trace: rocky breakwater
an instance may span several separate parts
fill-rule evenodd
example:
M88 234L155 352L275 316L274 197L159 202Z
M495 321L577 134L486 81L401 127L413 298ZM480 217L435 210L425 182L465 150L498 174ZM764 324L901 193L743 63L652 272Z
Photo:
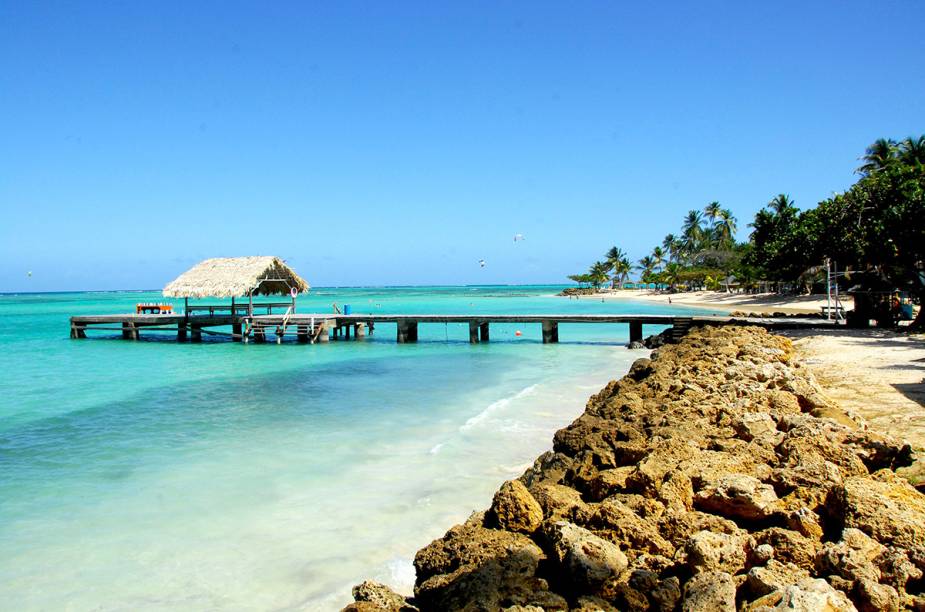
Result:
M417 553L415 597L406 599L373 582L358 586L350 610L720 610L925 610L925 496L893 472L913 459L909 445L868 430L863 422L833 405L794 357L790 341L757 328L727 327L696 329L679 344L666 346L634 364L629 373L590 399L584 415L555 435L553 450L541 456L523 476L500 487L489 510L475 514Z

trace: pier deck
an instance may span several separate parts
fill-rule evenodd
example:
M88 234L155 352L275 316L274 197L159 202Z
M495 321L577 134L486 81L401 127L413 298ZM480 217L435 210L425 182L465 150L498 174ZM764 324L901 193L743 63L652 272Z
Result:
M737 324L762 326L771 329L824 328L836 325L833 321L816 318L742 318L726 316L680 316L664 314L364 314L267 314L248 316L230 310L226 313L208 311L198 314L194 311L188 314L127 314L74 316L71 320L71 338L85 338L88 330L121 331L124 339L138 339L140 331L176 331L178 341L201 340L203 333L229 337L235 341L265 342L268 334L274 334L279 342L288 335L306 343L325 342L335 339L361 338L372 332L377 324L396 324L396 341L400 343L417 342L419 324L442 324L457 323L468 324L470 343L487 342L490 338L490 324L541 324L543 343L559 342L559 324L625 324L629 326L630 342L642 341L644 325L672 326L672 339L677 340L692 326ZM207 328L232 326L231 333L216 331Z

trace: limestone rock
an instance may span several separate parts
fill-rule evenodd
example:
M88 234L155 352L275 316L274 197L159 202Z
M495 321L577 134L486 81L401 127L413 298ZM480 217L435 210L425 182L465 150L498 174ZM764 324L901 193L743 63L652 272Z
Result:
M877 582L880 578L880 571L874 561L886 551L885 547L857 529L849 528L843 531L841 540L836 543L826 543L818 555L816 562L817 569L821 575L837 575L850 580L866 580Z
M752 534L758 545L768 544L774 548L775 558L784 563L792 563L798 566L811 571L815 568L817 552L821 549L821 545L818 541L806 537L795 531L777 527L773 527Z
M548 590L545 582L534 577L537 566L544 556L542 550L524 535L481 527L481 517L477 515L465 524L453 528L442 538L417 552L414 562L417 573L415 600L422 609L488 609L500 607L500 602L527 603L539 592ZM467 607L473 602L479 602L479 607Z
M353 588L352 593L357 604L364 603L369 605L382 612L409 612L416 611L417 608L408 604L405 598L392 591L389 587L378 582L367 580ZM369 606L354 608L359 611Z
M591 510L583 500L579 492L566 486L545 482L541 482L530 487L530 492L541 507L545 518L563 519L582 524L590 518Z
M748 572L744 587L751 597L759 597L783 589L788 586L810 577L807 571L793 564L784 564L772 559L763 567L754 567Z
M599 537L588 530L564 521L557 521L550 526L548 535L559 564L569 577L572 583L593 590L598 589L605 580L622 572L628 565L628 560L618 546Z
M890 586L877 583L876 581L865 579L855 582L854 599L860 612L898 612L900 608L900 599L896 590Z
M529 534L536 530L544 519L543 509L530 492L521 482L515 480L506 482L502 485L494 497L491 509L491 514L497 523L502 529Z
M743 606L744 612L762 612L781 611L804 612L857 612L856 606L841 592L835 589L823 579L806 578L797 583L786 586Z
M745 537L707 531L700 531L692 536L685 545L685 551L687 555L687 562L694 573L723 571L734 575L745 566L747 541Z
M718 612L736 612L736 586L732 576L724 572L703 572L690 579L684 586L684 596L681 608L683 612L698 612L708 610Z
M694 497L694 505L699 509L729 517L751 520L766 519L773 511L778 500L774 488L761 482L756 478L742 474L728 474L720 477L696 493Z
M843 485L833 488L826 507L834 520L842 520L845 527L853 527L865 532L880 543L908 548L920 544L925 533L925 496L903 479L886 471L877 473L878 479L852 477L845 480Z

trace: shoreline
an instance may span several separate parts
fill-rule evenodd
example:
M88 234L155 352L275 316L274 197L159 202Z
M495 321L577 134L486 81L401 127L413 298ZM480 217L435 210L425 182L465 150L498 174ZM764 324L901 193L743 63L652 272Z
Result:
M541 455L525 474L501 486L487 511L477 513L416 553L415 597L407 599L376 583L366 582L354 588L355 602L344 610L443 610L518 606L560 610L667 609L750 609L803 600L840 610L925 605L920 578L925 569L925 554L916 553L915 542L925 528L925 496L896 474L914 458L906 442L872 431L863 419L828 399L790 340L755 328L727 327L696 329L678 345L668 345L635 362L629 373L590 398L583 414L554 437L553 450ZM905 574L858 551L876 550L910 569Z
M602 299L606 301L634 300L659 304L667 307L676 306L685 306L710 309L727 313L736 311L757 312L782 312L788 314L820 314L827 303L827 296L815 295L804 296L782 295L773 293L753 294L728 293L713 291L702 291L675 293L671 294L647 289L606 290L599 293L577 296L577 299ZM848 311L853 307L851 297L840 297L844 306ZM569 296L557 295L563 298L570 299Z

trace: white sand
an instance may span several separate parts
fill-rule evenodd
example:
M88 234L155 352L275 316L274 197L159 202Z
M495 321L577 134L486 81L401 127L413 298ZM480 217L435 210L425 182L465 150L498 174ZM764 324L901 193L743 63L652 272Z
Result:
M869 421L872 427L910 442L914 447L925 448L925 335L905 335L882 330L804 330L783 332L793 340L798 352L829 396L845 408L853 410Z
M789 314L804 313L819 313L827 303L826 296L822 295L797 296L793 295L781 295L772 293L756 294L729 293L714 291L683 292L671 294L648 290L615 290L582 297L581 299L625 300L630 299L669 304L673 304L695 307L701 307L730 312L738 310L749 312L785 312ZM847 311L854 307L850 297L842 297L842 304Z

